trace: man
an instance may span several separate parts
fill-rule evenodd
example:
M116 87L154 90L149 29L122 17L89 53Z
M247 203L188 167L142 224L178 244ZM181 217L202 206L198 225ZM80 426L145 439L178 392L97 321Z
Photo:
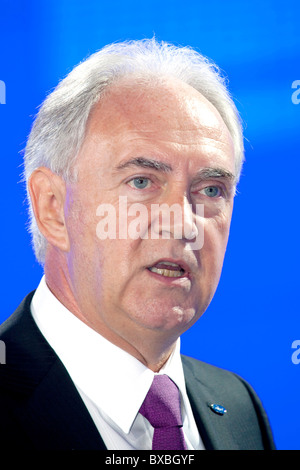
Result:
M243 160L242 132L237 112L216 67L193 50L148 40L123 43L106 47L75 68L46 100L40 110L30 135L25 154L25 173L30 203L32 236L37 259L44 265L45 275L35 293L31 293L1 328L1 338L6 344L7 360L0 370L1 439L4 446L22 449L117 449L121 450L158 449L270 449L274 446L267 418L258 399L250 386L234 374L180 355L180 335L194 324L206 310L217 287L227 243L235 191ZM166 430L154 421L163 413L165 417L178 400L178 422ZM149 402L159 381L161 385L154 404ZM162 412L157 408L164 397L169 401Z

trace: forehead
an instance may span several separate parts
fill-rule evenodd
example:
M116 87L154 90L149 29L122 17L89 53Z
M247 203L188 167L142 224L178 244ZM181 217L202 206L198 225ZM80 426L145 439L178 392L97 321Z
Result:
M173 79L166 79L153 83L136 83L126 80L121 81L110 88L100 102L96 104L90 115L87 127L85 142L82 150L97 146L109 145L111 149L131 144L138 146L142 143L147 147L165 145L189 148L200 146L217 146L224 153L233 155L233 143L229 132L218 111L204 96L188 85Z
M135 125L142 129L144 125L154 130L161 129L161 125L169 124L168 129L172 127L184 130L204 127L219 128L226 127L216 108L200 93L188 85L175 79L164 79L151 83L140 83L123 79L109 89L105 96L95 107L91 114L89 122L89 131L98 131L100 126L102 131L110 132L112 125Z

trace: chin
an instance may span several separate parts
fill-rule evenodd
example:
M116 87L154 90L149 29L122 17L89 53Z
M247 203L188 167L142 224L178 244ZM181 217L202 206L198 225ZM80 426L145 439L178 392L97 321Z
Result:
M191 307L171 306L167 309L165 304L159 307L148 309L139 310L136 320L142 326L148 329L159 330L163 332L178 330L180 334L192 325L199 317L195 309Z

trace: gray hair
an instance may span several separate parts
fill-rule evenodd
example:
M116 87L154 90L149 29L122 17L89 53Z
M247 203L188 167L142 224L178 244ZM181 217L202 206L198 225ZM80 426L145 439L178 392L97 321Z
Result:
M24 178L27 183L32 172L43 165L69 182L77 179L74 170L76 157L84 140L87 121L93 106L102 98L105 91L120 79L127 76L136 79L167 77L176 78L189 85L198 91L212 103L219 112L232 137L235 150L235 162L236 182L239 179L244 158L243 131L238 111L228 91L226 81L215 64L190 47L178 47L165 42L158 42L154 39L147 39L110 44L93 54L74 68L58 85L52 93L46 98L37 115L27 142L24 158ZM38 261L44 264L47 242L39 230L34 217L30 199L28 194L30 228L35 254Z

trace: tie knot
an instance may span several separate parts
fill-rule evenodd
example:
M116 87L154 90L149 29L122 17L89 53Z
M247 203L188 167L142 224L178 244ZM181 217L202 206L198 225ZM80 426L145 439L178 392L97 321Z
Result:
M147 419L154 428L182 426L181 412L180 407L180 397L178 388L172 380L166 375L156 375L153 380L151 387L140 409L140 413Z

